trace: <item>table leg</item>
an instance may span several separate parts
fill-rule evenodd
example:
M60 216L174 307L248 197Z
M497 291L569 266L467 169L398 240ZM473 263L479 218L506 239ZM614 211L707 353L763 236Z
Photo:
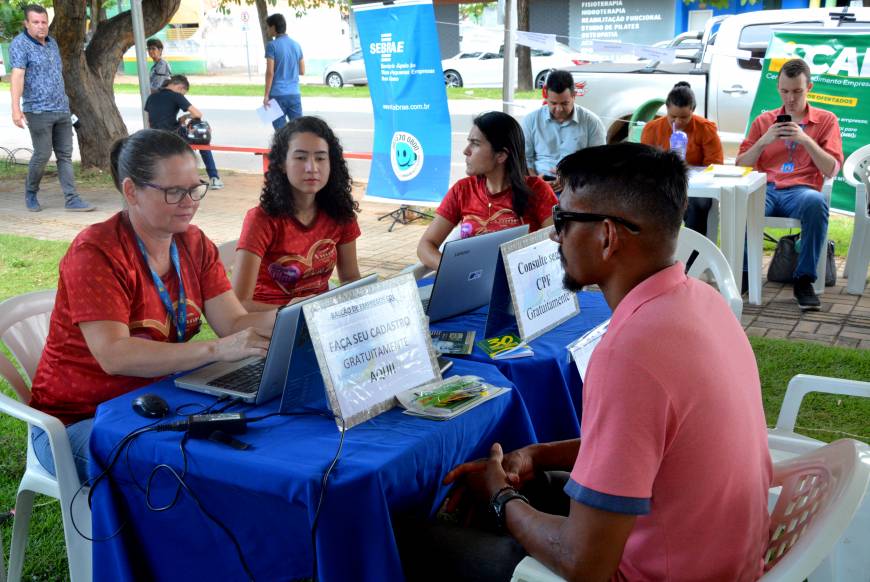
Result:
M766 182L761 182L760 186L753 191L748 193L748 207L747 228L749 297L749 304L756 305L761 305L763 229L765 208Z
M720 191L719 201L720 205L720 224L721 250L731 268L732 273L739 284L742 267L742 254L743 250L741 224L745 224L745 207L742 212L742 223L739 215L741 204L737 204L735 188L731 186L723 186Z

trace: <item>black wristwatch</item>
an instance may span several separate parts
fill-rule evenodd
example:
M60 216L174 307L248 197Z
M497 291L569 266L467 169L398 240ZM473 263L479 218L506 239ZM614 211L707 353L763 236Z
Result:
M489 505L489 510L494 516L497 525L499 529L504 529L505 525L506 515L505 508L508 502L519 499L528 504L529 502L527 498L521 494L513 487L508 486L501 489L493 495Z

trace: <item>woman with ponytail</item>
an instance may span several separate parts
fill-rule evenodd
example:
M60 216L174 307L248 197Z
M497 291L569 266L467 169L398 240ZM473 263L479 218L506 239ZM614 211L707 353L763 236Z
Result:
M177 134L147 128L115 143L111 151L111 168L115 186L124 198L125 209L103 222L88 226L77 236L60 262L57 294L46 343L33 383L31 406L60 419L66 426L79 475L86 478L89 437L96 405L150 383L163 376L195 368L214 361L235 361L251 356L265 357L276 311L248 314L232 291L215 245L191 222L209 186L200 180L193 151ZM32 438L37 458L50 473L55 471L46 433L34 428ZM204 316L220 339L189 342L199 331Z
M695 96L689 83L682 81L675 84L666 99L667 116L656 119L646 124L642 133L641 142L668 151L670 147L670 138L674 131L684 131L688 139L685 155L685 162L690 166L707 166L711 164L722 164L724 160L723 148L717 130L716 124L694 113L696 106ZM685 217L686 226L706 236L708 214L712 204L712 199L704 198L690 197Z
M423 264L434 271L438 268L441 258L439 248L453 228L459 225L461 238L465 238L527 224L531 232L552 224L552 207L557 204L557 199L551 187L542 178L529 176L525 156L525 143L521 127L510 115L499 112L487 112L475 118L467 139L467 145L464 152L468 177L460 180L452 186L436 211L436 216L423 235L418 245L417 254Z

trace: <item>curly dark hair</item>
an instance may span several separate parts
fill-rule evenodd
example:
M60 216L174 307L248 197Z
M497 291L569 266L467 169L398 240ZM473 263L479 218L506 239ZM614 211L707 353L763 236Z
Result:
M351 196L352 182L343 153L343 149L338 139L326 122L319 118L311 116L304 116L295 119L277 131L274 135L268 156L269 164L260 198L260 206L270 217L294 216L296 210L290 184L284 169L291 140L295 133L313 133L327 142L329 153L330 173L326 184L316 195L317 208L339 223L346 223L355 219L355 212L359 212L358 204Z

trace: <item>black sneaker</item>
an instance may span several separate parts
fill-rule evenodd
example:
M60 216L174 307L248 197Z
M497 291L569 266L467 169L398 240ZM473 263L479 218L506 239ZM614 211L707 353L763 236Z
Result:
M793 293L802 311L818 311L820 308L820 302L813 289L813 285L810 279L806 277L802 277L794 282Z

